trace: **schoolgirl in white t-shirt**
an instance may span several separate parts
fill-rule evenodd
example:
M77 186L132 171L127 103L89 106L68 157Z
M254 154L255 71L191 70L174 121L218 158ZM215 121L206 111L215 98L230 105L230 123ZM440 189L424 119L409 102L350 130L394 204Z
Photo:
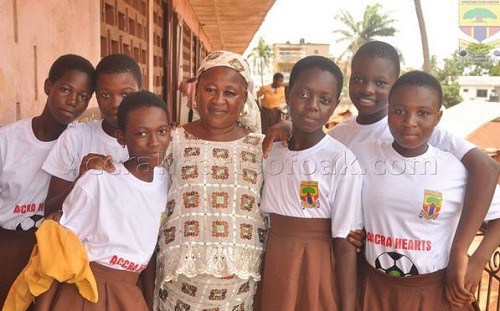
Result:
M35 231L39 226L43 218L48 187L50 176L40 168L59 137L67 129L68 125L81 115L85 110L92 95L94 87L94 68L90 62L81 56L69 54L59 57L52 65L44 88L47 98L43 112L38 116L26 118L0 128L0 261L3 265L0 269L0 308L3 304L10 286L27 262L35 241Z
M286 100L293 123L293 129L288 149L276 143L269 157L264 163L264 182L261 206L261 211L269 215L270 223L262 282L262 310L338 310L342 308L354 308L356 287L356 262L355 247L345 240L349 231L362 228L360 193L362 182L359 167L352 153L343 145L323 132L322 128L337 106L343 79L341 72L332 61L324 57L312 56L300 60L292 69Z
M457 273L452 266L448 267L451 254L452 243L461 229L459 225L468 173L461 163L454 155L431 146L428 141L441 116L442 91L436 79L425 73L416 71L405 74L396 81L391 91L388 120L393 142L368 141L353 145L352 149L360 164L363 174L362 200L363 204L363 216L366 233L366 280L364 284L363 310L448 310L453 307L445 296L445 279L448 273ZM485 220L494 220L500 218L500 199L498 190ZM472 301L466 301L460 310L473 310ZM469 211L469 215L476 218L477 211ZM465 226L470 219L464 219L460 226Z
M97 282L99 300L96 305L82 298L74 284L62 283L52 287L50 291L41 297L39 303L45 308L52 310L66 310L70 309L89 310L115 309L124 310L150 310L153 287L148 288L147 284L153 284L155 266L149 267L148 273L143 274L143 286L142 291L137 285L139 274L147 268L156 245L161 217L166 208L168 184L167 170L160 166L170 139L167 108L164 102L154 94L146 91L141 91L128 96L122 103L118 110L118 125L117 140L123 148L128 147L130 158L122 164L115 164L115 169L113 173L99 170L90 170L78 179L73 189L63 203L61 225L71 230L79 237L87 251L90 266Z
M120 147L116 140L117 119L116 114L121 101L125 97L141 89L141 69L135 60L129 56L122 54L111 54L101 59L96 68L96 96L102 120L78 124L70 131L62 135L60 139L49 155L42 168L51 175L47 196L45 214L47 215L61 209L62 203L73 187L75 180L96 162L107 156L109 161L104 168L112 167L111 160L115 163L121 163L128 159L127 149Z

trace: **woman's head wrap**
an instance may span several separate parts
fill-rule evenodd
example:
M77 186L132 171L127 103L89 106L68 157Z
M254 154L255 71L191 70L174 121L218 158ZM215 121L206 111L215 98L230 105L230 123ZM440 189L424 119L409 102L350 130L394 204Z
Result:
M241 113L237 120L239 124L253 132L260 133L261 131L260 111L253 93L254 88L254 84L251 78L251 74L249 66L246 60L239 54L227 51L220 50L209 53L202 62L197 74L198 80L202 73L211 68L216 67L228 67L237 71L245 80L247 84L247 98Z

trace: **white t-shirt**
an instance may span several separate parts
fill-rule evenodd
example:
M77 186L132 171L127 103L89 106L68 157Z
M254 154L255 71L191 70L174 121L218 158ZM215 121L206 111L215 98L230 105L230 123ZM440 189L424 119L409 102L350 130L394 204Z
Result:
M345 145L349 147L356 143L368 140L393 141L394 139L389 129L387 116L377 122L372 124L364 125L357 123L355 116L352 116L332 128L329 132L330 135ZM428 143L444 151L452 153L457 159L461 159L467 152L476 147L475 145L452 134L438 125L435 129Z
M77 178L82 158L91 153L107 155L111 155L114 162L122 163L128 159L128 151L119 144L115 138L106 134L102 128L102 120L85 123L76 124L64 132L59 138L53 150L52 150L41 168L53 176L72 182Z
M362 229L361 194L362 178L359 167L352 152L343 145L331 137L326 135L321 141L311 148L300 151L290 151L279 143L275 143L268 158L264 160L264 182L261 206L262 213L274 213L286 216L305 218L331 218L332 226L332 237L338 237L345 238L351 229Z
M461 213L467 179L467 173L462 163L451 154L430 146L425 154L412 158L405 158L395 151L389 142L368 141L353 145L353 150L364 173L362 197L366 236L366 260L376 268L395 275L413 275L430 273L445 268L448 264L450 249ZM500 191L498 186L486 220L496 219L500 217Z
M55 144L56 140L48 142L42 142L35 137L32 126L32 118L27 118L0 128L0 227L11 230L27 230L40 225L44 212L44 204L48 189L50 175L41 169L42 165Z
M89 261L98 263L114 269L140 272L146 268L157 242L161 216L166 207L168 186L167 169L158 167L155 168L154 178L152 182L145 182L135 177L121 164L116 164L116 171L111 174L95 170L90 170L77 181L74 188L63 203L63 215L60 220L60 224L70 229L80 238L88 253Z

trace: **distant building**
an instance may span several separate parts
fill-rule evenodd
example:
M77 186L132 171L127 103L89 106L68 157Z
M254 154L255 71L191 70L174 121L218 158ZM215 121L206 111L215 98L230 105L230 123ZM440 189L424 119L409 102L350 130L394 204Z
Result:
M460 85L460 89L459 93L461 97L465 100L469 100L480 99L492 101L499 101L500 91L500 77L496 76L461 76L457 78Z
M329 44L325 44L305 43L305 40L302 38L298 44L286 43L277 43L273 45L273 50L274 54L273 63L274 72L279 72L283 73L286 82L288 80L292 68L297 61L304 57L311 55L319 55L329 57L329 50L330 46Z

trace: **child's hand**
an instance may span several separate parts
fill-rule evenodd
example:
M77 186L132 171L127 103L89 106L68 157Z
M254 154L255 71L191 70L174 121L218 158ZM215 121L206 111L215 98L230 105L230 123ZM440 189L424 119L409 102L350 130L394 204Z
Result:
M292 125L290 121L281 121L272 127L268 129L265 134L265 138L262 144L263 154L264 158L268 159L269 152L271 151L274 141L281 141L284 147L288 147L288 140L292 130Z
M464 285L466 289L467 290L471 293L473 294L476 292L482 273L483 270L486 264L486 263L477 259L473 256L472 256L469 261L467 271L465 276L465 280Z
M467 290L464 285L466 273L467 273L469 259L467 253L461 254L451 254L449 262L447 269L445 285L445 291L447 299L451 304L457 307L461 307L465 305L470 303L475 300L474 295Z
M356 247L356 253L360 253L361 251L361 247L363 246L365 237L366 235L365 231L361 229L353 231L351 230L349 233L347 237L347 240Z
M103 170L109 173L115 172L115 168L112 162L112 157L99 154L90 153L83 158L80 166L79 177L81 176L90 169Z
M48 215L43 218L46 220L52 220L58 222L59 222L63 214L62 210L59 210L55 212Z

